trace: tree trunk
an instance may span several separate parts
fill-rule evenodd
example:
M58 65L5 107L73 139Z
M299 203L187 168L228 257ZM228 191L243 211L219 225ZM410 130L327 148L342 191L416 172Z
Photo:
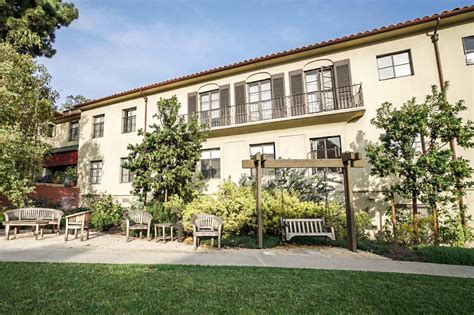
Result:
M434 238L434 244L437 245L439 244L439 237L438 218L438 210L436 204L433 204L432 208L433 210L433 220Z
M418 244L419 234L419 230L418 213L417 196L416 192L414 192L412 197L413 217L414 237L414 243L417 244Z
M396 197L392 196L391 203L391 216L393 235L394 238L397 242L397 234L396 217L396 211L395 198Z

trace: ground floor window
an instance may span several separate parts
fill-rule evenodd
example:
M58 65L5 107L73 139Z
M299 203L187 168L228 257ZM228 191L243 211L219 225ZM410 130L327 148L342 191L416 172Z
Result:
M208 149L202 150L201 157L201 172L204 178L207 179L220 178L220 149Z
M121 165L120 163L121 169L121 183L129 183L133 181L133 173L128 169L123 166L124 164L127 160L127 158L121 158Z
M311 157L314 159L335 159L341 157L341 143L340 136L333 136L329 137L325 137L315 138L311 139ZM334 172L338 172L341 170L338 168L315 168L312 173L325 171Z
M102 172L102 161L91 161L90 164L90 183L93 184L100 184L101 180Z
M275 159L275 147L274 143L265 143L261 144L258 144L250 145L250 157L252 160L257 153L266 154L267 159ZM273 169L264 169L264 171L263 175L273 175L275 174L275 170ZM252 169L252 176L255 177L256 173L256 169Z

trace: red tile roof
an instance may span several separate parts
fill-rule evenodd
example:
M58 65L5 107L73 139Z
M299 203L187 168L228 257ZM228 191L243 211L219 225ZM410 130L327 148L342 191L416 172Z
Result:
M373 35L395 30L436 20L439 18L444 18L465 13L474 11L474 5L472 5L445 11L421 18L406 21L358 33L300 47L263 56L245 60L240 62L234 63L179 77L121 92L76 105L80 107L134 93L146 91L146 90L186 80L235 68L255 63L277 58L302 52L314 49L332 45Z

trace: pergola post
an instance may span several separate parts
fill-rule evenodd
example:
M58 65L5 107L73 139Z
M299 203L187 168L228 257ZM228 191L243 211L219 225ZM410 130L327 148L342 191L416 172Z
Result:
M348 152L342 153L342 159L344 166L343 170L344 178L345 203L346 211L347 240L348 245L348 249L355 252L357 250L356 237L356 229L354 209L353 202L353 197L351 177L351 172L352 162L359 159L357 153Z
M261 250L263 247L263 218L261 206L262 188L262 169L263 155L257 153L255 158L256 174L256 195L257 193L256 200L257 221L258 227L258 246Z

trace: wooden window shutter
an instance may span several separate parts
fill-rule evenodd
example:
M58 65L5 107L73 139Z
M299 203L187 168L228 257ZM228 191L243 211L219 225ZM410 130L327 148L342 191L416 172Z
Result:
M191 115L197 112L197 92L192 92L194 93L189 93L188 96L188 117L189 117L193 116Z
M272 75L272 81L273 99L272 110L273 118L279 118L286 117L286 105L285 101L284 78L284 73Z
M237 124L241 123L245 123L247 120L247 113L245 101L245 82L239 82L234 84L235 96L236 115L235 120Z
M336 96L337 100L336 109L350 108L353 105L352 84L350 66L350 59L347 59L334 62L334 72L336 91Z
M291 101L291 112L292 116L302 115L306 113L305 100L303 81L303 70L297 70L289 73L290 79Z
M220 126L229 125L230 123L230 94L229 85L224 85L219 88L219 93L220 93L219 97L220 103L220 111L219 124Z

